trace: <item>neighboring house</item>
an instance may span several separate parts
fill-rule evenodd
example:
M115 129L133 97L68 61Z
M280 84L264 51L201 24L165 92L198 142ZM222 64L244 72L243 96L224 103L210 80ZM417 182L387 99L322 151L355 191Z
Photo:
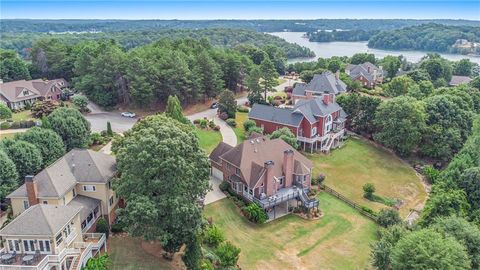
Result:
M461 84L467 84L474 80L467 76L459 76L453 75L450 82L449 83L450 86L457 86Z
M294 104L300 100L305 99L310 99L317 96L323 96L324 93L328 93L336 95L347 91L347 87L345 83L339 79L339 72L334 74L329 71L327 71L320 74L316 74L313 78L308 84L302 83L297 83L294 88L292 92L292 100Z
M62 205L37 204L29 208L0 230L0 238L4 246L0 250L2 257L0 264L0 269L9 270L23 269L36 270L81 270L85 265L88 259L100 252L103 246L106 252L106 238L104 233L82 233L81 226L81 216L83 211L81 206Z
M16 110L24 108L28 103L30 105L39 100L56 100L60 99L64 88L67 88L67 83L64 79L46 80L39 79L35 80L28 80L30 81L22 80L3 83L0 83L0 101L8 105L12 110Z
M10 199L14 216L18 215L36 204L78 207L82 210L79 212L80 224L80 232L91 232L95 230L96 221L103 216L111 224L116 220L115 211L117 209L119 200L112 188L112 181L116 173L116 163L114 157L106 154L84 149L74 149L34 176L26 176L24 184L6 197Z
M353 65L349 64L345 69L345 73L351 77L353 81L359 81L363 87L369 88L373 88L377 85L383 83L384 72L381 66L379 68L373 64L369 62L365 62L365 63L357 65Z
M311 151L315 150L319 150L327 152L331 149L337 147L345 134L345 128L346 114L335 100L335 94L324 93L322 97L317 97L296 102L293 108L279 108L271 106L259 104L254 104L249 113L249 118L255 121L257 126L263 129L265 133L271 133L281 128L285 127L289 128L303 146L304 150L308 147Z
M271 140L266 137L259 136L253 137L234 147L222 142L217 146L209 156L211 163L212 175L230 184L233 191L249 201L257 203L267 212L269 221L289 213L297 206L302 205L309 209L318 208L318 200L308 198L307 193L311 185L312 164L310 160L301 154L281 139L275 139Z

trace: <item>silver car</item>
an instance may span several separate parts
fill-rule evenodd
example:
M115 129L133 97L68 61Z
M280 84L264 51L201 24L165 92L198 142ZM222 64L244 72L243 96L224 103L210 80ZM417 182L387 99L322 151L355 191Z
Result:
M136 115L135 113L131 112L123 112L120 114L124 117L134 118Z

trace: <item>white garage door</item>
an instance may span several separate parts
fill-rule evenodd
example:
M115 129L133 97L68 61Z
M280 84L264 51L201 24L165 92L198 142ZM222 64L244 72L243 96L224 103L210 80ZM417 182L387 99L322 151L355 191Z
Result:
M217 178L218 179L223 180L223 172L220 170L214 167L212 167L212 173L213 177Z

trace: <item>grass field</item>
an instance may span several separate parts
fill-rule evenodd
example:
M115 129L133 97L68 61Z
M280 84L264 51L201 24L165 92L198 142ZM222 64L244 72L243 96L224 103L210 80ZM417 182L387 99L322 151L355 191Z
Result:
M289 215L267 224L257 225L251 223L238 213L236 208L232 201L228 199L221 200L205 207L205 217L212 217L215 224L224 230L227 240L240 247L241 251L239 263L242 269L364 269L369 267L369 257L370 251L369 244L375 240L376 225L370 220L362 216L353 209L327 193L319 194L320 206L324 216L318 220L308 221L294 215Z
M238 112L237 111L235 121L236 119L236 124L237 124L235 128L233 128L235 135L236 133L237 140L237 144L239 144L245 140L246 138L245 130L244 129L243 124L247 119L248 121L248 113L244 113Z
M201 148L204 149L207 153L211 153L211 152L218 144L222 139L221 133L218 131L208 130L196 129L197 135L199 139L199 143Z
M307 155L314 163L314 167L313 176L322 173L326 175L325 184L356 202L376 210L382 209L385 205L376 202L372 202L364 198L362 187L365 183L369 182L374 184L376 189L376 194L385 197L402 199L405 203L400 210L401 216L406 216L411 208L414 208L425 201L426 197L426 193L422 184L412 168L392 154L368 142L359 139L351 138L345 144L342 148L333 151L328 155L319 154Z
M0 133L0 140L6 138L12 138L16 135L14 133L4 134L3 135L1 130Z
M33 119L33 117L30 110L26 110L15 113L12 113L12 120L15 121L23 121Z

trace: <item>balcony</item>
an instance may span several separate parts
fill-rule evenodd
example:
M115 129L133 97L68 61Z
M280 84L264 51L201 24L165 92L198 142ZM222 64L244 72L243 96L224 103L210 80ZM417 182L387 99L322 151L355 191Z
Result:
M84 233L83 235L82 233L84 243L91 243L92 245L93 250L99 250L103 247L105 246L106 248L106 238L105 234L101 233Z
M281 203L285 202L289 200L296 199L300 194L302 190L296 186L291 186L293 187L283 188L279 189L276 194L272 196L267 198L259 199L255 197L253 199L254 202L258 203L261 207L265 209L266 208L272 207Z

